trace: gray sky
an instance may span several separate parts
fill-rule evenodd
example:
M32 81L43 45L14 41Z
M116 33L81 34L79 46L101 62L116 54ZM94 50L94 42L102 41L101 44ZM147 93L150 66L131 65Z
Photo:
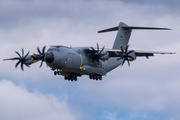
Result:
M16 61L0 62L1 69L0 76L0 107L0 119L9 120L29 119L38 120L60 119L67 120L134 120L171 120L180 119L180 96L179 98L180 91L179 70L180 66L179 58L180 46L179 35L180 27L179 6L180 2L175 0L167 1L147 1L138 0L135 2L132 0L95 0L79 0L75 1L69 0L37 0L39 1L29 0L25 1L21 0L0 0L0 45L1 59L8 58L17 56L13 51L21 51L22 46L26 52L37 53L37 45L41 48L45 45L54 45L77 46L96 46L96 43L99 43L101 47L105 45L107 49L112 47L116 34L116 32L98 34L96 31L116 26L122 21L129 25L138 26L161 27L167 27L174 30L168 31L147 31L139 30L133 31L130 40L130 49L153 51L168 51L176 52L176 55L157 55L147 60L146 58L137 58L136 61L131 62L131 68L127 64L112 71L105 76L102 81L92 81L86 76L79 78L77 82L71 82L65 81L63 77L59 76L54 76L52 71L44 65L40 70L39 67L40 63L33 64L30 68L26 68L23 73L19 67L15 69Z

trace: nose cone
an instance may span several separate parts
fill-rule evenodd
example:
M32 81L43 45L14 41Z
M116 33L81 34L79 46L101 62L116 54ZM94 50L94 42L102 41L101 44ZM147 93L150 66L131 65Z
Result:
M47 63L52 63L54 60L54 55L51 51L50 53L46 53L46 55L45 59Z

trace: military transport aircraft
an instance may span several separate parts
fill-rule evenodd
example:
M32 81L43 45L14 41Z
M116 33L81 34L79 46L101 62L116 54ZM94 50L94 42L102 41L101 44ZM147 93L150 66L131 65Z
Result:
M54 71L54 75L63 75L65 80L77 81L77 77L79 77L83 75L88 75L90 79L92 79L101 80L103 75L104 76L110 71L114 69L120 65L123 65L126 60L128 64L130 67L130 61L134 61L137 57L144 57L149 58L149 56L154 56L154 54L174 54L176 53L168 52L156 52L144 51L132 50L128 50L129 45L128 44L129 40L132 30L137 29L141 29L162 30L171 30L167 28L142 27L129 26L122 22L120 22L118 27L115 27L99 31L98 32L98 33L114 31L118 30L118 32L115 40L112 49L108 49L104 47L100 49L98 43L97 44L97 48L91 47L69 47L58 45L52 46L45 52L46 45L43 48L41 52L38 46L37 48L38 54L29 55L29 51L25 56L24 54L24 50L22 47L22 55L20 55L16 50L15 52L19 57L10 58L8 59L3 59L6 60L18 60L18 61L15 66L17 69L17 67L21 62L21 68L24 72L23 65L30 67L29 64L30 65L39 61L41 61L40 67L42 66L43 62L46 62L47 66L48 66Z

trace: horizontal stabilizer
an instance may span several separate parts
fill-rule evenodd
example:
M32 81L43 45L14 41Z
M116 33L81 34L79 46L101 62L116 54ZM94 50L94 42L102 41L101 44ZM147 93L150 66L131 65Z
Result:
M99 33L106 32L117 31L119 27L115 27L107 29L99 31L97 32Z
M150 29L155 30L172 30L168 28L163 28L149 27L142 27L128 26L122 26L122 28L127 29L148 29L152 30Z
M120 26L123 28L127 30L130 29L142 29L155 30L172 30L168 28L164 28L150 27L143 27L129 26ZM107 29L103 30L97 32L99 33L106 32L116 31L120 28L118 27L114 27L112 28Z

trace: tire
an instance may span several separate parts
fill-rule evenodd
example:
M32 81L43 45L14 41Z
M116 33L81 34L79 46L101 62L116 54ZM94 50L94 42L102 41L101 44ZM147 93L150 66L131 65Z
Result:
M96 75L93 75L93 80L97 79L96 78Z
M74 80L72 76L71 79L72 82Z
M57 74L60 75L60 71L57 71Z
M66 81L68 79L67 75L65 75L64 78Z
M89 79L92 79L93 77L91 73L89 76Z
M99 80L102 80L102 76L99 76Z
M56 73L58 72L54 71L54 75L58 74Z
M96 80L100 79L99 78L98 74L97 76L96 74Z
M71 80L71 76L68 75L68 80Z
M77 81L77 76L75 76L74 80Z

